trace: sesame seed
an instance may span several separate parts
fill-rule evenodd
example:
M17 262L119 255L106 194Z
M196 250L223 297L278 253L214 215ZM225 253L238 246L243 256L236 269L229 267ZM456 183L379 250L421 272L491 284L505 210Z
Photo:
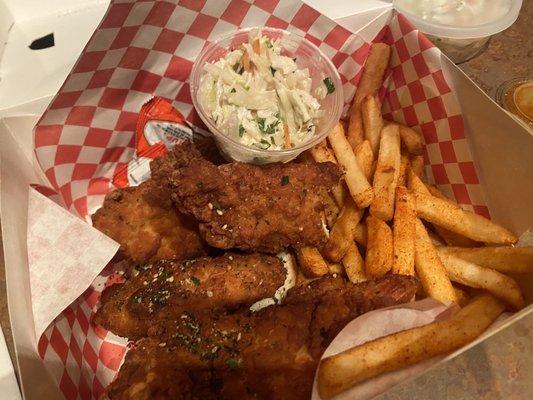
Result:
M159 342L159 347L165 347L166 346L166 342L161 342L160 344Z
M165 280L168 282L173 282L174 281L174 277L172 276L168 278Z
M213 292L209 290L206 292L206 293L209 298L211 298L213 296Z
M228 226L227 224L224 224L222 227L223 230L226 230Z
M147 286L145 285L148 285L148 283L149 282L145 281L144 280L143 285Z
M211 211L213 208L213 204L212 203L208 203L208 207Z
M233 260L234 259L233 256L229 256L229 258L228 256L229 260Z
M237 336L237 340L238 342L241 338L241 332L239 332Z
M303 227L302 227L300 227L298 228L301 233L304 229Z
M219 210L218 208L216 211L216 212L219 216L223 215L223 211Z

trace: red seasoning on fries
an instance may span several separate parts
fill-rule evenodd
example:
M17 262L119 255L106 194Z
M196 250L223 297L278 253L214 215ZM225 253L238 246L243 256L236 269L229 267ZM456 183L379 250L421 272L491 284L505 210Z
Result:
M351 195L358 207L363 208L368 206L372 202L374 194L373 190L365 176L363 170L357 161L354 153L344 134L343 129L341 124L337 124L335 128L330 133L328 137L330 143L334 151L339 164L345 172L345 180Z
M483 333L496 319L504 310L504 305L490 295L481 295L449 319L441 322L436 322L416 328L403 331L374 340L350 349L322 361L319 367L318 376L318 390L321 397L325 399L329 399L358 383L384 373L397 370L441 354L449 353L471 342Z
M395 191L398 181L400 170L400 139L398 125L389 124L382 129L379 152L373 183L374 187L374 199L370 207L370 213L375 216L385 221L391 220L394 213L394 205Z

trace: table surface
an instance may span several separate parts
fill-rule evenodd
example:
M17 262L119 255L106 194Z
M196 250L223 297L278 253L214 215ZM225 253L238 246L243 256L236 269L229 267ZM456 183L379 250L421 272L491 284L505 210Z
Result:
M378 397L381 400L442 399L467 400L465 399L508 400L533 398L533 319L532 313L473 348L441 366L435 368L418 378L407 382ZM459 66L476 84L493 98L498 87L507 80L522 77L533 77L533 0L524 0L520 15L516 23L510 28L492 38L487 50L479 56ZM7 304L3 252L0 246L0 323L6 338L8 348L13 359L13 346Z

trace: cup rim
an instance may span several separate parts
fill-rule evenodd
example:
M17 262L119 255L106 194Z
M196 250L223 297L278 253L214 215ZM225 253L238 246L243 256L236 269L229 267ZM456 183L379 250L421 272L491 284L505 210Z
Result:
M240 149L248 151L255 154L266 155L291 155L295 153L304 151L321 141L340 119L342 112L344 100L342 81L337 69L331 60L314 44L299 34L279 28L259 26L242 28L222 36L206 45L198 55L192 67L190 78L190 92L193 104L198 114L215 138L228 142ZM219 46L220 42L230 39L238 34L252 31L257 29L286 34L298 38L305 43L324 60L326 64L333 73L331 77L335 82L336 94L339 98L341 105L338 110L336 118L331 119L331 121L321 133L310 140L290 149L278 149L270 150L253 148L242 143L220 132L205 113L198 101L197 96L197 91L193 84L196 80L197 75L201 73L201 69L198 62L204 54Z

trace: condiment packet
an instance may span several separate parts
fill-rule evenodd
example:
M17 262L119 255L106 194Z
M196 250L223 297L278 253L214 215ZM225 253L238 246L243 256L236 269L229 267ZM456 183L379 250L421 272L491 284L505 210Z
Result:
M194 132L181 113L173 107L171 103L160 97L154 97L144 104L140 111L136 127L135 138L135 155L126 166L122 168L118 168L113 177L113 184L117 187L137 186L150 177L150 161L157 157L164 155L176 144L188 140L193 140Z

